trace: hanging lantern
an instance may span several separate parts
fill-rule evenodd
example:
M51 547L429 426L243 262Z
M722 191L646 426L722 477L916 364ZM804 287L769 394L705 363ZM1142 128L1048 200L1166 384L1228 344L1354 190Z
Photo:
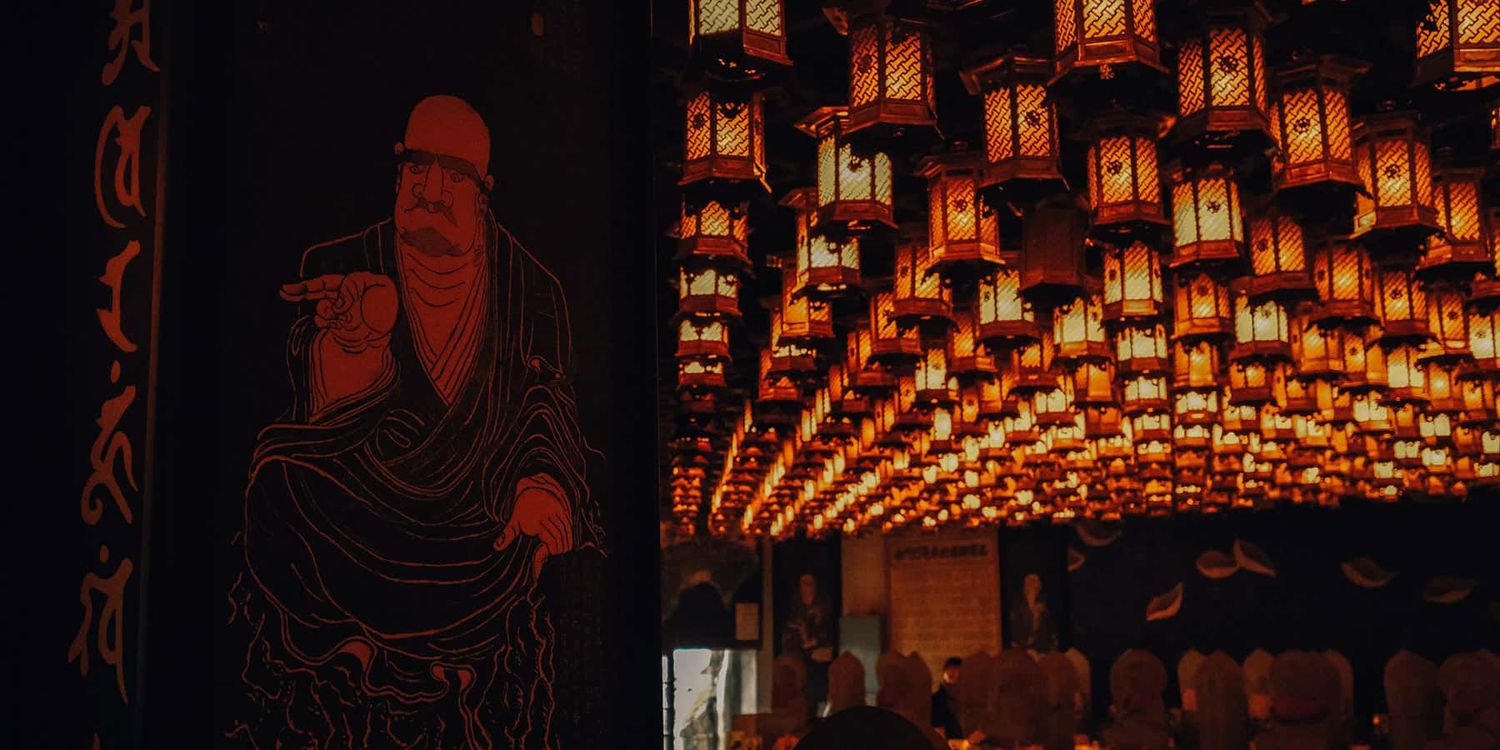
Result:
M918 402L929 406L935 404L951 404L957 400L957 379L950 379L947 367L946 350L941 346L931 346L926 348L915 369L915 394Z
M676 355L678 359L729 359L728 332L726 322L717 317L693 317L680 320L678 327L678 344Z
M748 227L747 208L744 203L723 204L717 201L708 201L696 209L684 201L680 220L677 229L678 248L677 259L684 262L705 261L741 268L748 268L750 264L747 252Z
M1042 312L1049 312L1058 305L1070 302L1083 294L1088 277L1085 271L1085 233L1087 229L1087 218L1070 198L1059 197L1043 201L1028 212L1023 225L1020 284L1020 295Z
M1378 318L1375 309L1375 289L1373 264L1369 254L1361 244L1342 241L1328 241L1314 248L1309 259L1319 300L1313 315L1313 321L1322 324L1376 322Z
M950 277L956 267L978 268L981 272L1006 264L1000 248L999 220L993 208L980 197L981 163L976 153L961 153L938 157L928 157L918 165L917 175L928 179L929 212L928 217L928 237L934 269Z
M1312 315L1304 311L1294 317L1291 326L1291 348L1298 375L1308 378L1317 378L1330 380L1341 379L1350 370L1346 355L1346 344L1358 338L1357 334L1348 331L1341 327L1322 327L1315 322ZM1360 342L1357 347L1362 351L1364 343Z
M1219 346L1207 341L1186 342L1179 340L1173 345L1173 389L1216 389L1220 384L1221 367Z
M961 309L954 312L955 324L947 339L949 371L961 377L983 376L988 377L993 376L996 371L995 359L984 349L978 339L978 328L976 312L971 309L965 310Z
M900 326L919 325L936 327L940 330L953 323L952 291L942 284L942 280L933 270L934 257L926 238L920 230L903 227L903 235L897 244L894 267L894 315Z
M1426 292L1410 270L1397 267L1389 267L1377 270L1376 314L1382 329L1381 342L1388 343L1403 341L1422 342L1430 338L1428 327L1429 312Z
M783 0L694 0L690 5L689 44L696 52L714 60L727 71L749 76L755 75L755 69L766 63L782 66L790 65L791 61L786 55L786 39Z
M1164 375L1142 375L1124 380L1121 403L1125 412L1131 414L1166 411L1171 407L1170 392Z
M1114 321L1157 317L1163 312L1163 279L1157 251L1145 243L1137 241L1126 247L1105 246L1102 253L1104 270L1103 313L1105 320Z
M1143 232L1167 223L1162 207L1156 136L1156 121L1142 116L1122 114L1105 114L1095 118L1096 135L1087 151L1088 194L1095 231L1105 236Z
M1417 61L1416 66L1416 80L1423 83L1436 82L1451 86L1467 79L1483 79L1485 74L1500 73L1500 25L1493 2L1489 0L1430 0L1427 15L1416 26Z
M1191 339L1207 337L1228 337L1234 332L1228 286L1207 273L1199 271L1182 273L1175 279L1174 300L1174 336L1179 339Z
M1378 391L1385 389L1389 384L1389 369L1385 349L1378 344L1379 328L1372 326L1357 334L1352 331L1343 337L1345 370L1340 385L1342 389L1353 392Z
M1300 226L1290 217L1272 209L1252 216L1249 221L1250 257L1253 275L1247 281L1247 292L1253 297L1271 296L1286 299L1296 299L1313 295L1314 287L1307 266L1303 232Z
M894 292L890 290L881 290L870 296L871 361L889 361L898 362L917 359L922 353L919 331L915 328L897 326L894 310Z
M1439 228L1433 203L1431 163L1426 131L1418 128L1414 115L1403 113L1386 113L1367 117L1354 128L1356 166L1365 190L1356 199L1355 236L1367 234L1382 240L1425 239Z
M1418 265L1419 272L1426 276L1438 275L1461 278L1492 268L1494 263L1486 241L1486 229L1480 201L1482 170L1451 167L1438 168L1433 177L1433 194L1439 231L1429 239L1426 249Z
M742 94L704 90L689 99L686 111L685 157L679 184L684 186L702 183L721 182L752 184L763 190L770 190L765 182L764 129L761 94L757 92Z
M800 188L788 194L780 204L796 209L796 239L797 247L795 293L820 298L843 293L861 283L859 242L857 237L831 237L812 231L816 218L816 190L812 188Z
M1098 67L1101 76L1107 78L1113 75L1112 65L1128 63L1138 63L1159 71L1166 72L1161 64L1153 0L1055 0L1055 78L1060 78L1077 69Z
M826 303L817 301L807 296L796 294L796 268L789 266L782 269L781 311L781 337L789 341L810 343L833 338L831 307Z
M1167 339L1164 327L1158 323L1147 325L1133 325L1122 328L1115 335L1115 360L1122 375L1151 374L1162 374L1171 370Z
M1384 396L1393 403L1427 402L1426 366L1420 360L1418 347L1411 344L1403 343L1392 347L1386 352L1387 372L1387 389Z
M1497 349L1497 333L1500 333L1500 308L1480 309L1471 308L1468 317L1469 340L1470 350L1475 360L1479 372L1491 375L1500 373L1500 349Z
M690 359L678 361L678 384L680 389L716 389L725 387L726 381L723 361L710 359Z
M1270 114L1271 131L1279 148L1272 165L1277 190L1285 190L1334 183L1354 188L1360 185L1354 162L1348 101L1350 87L1354 78L1369 68L1365 64L1326 55L1316 60L1296 63L1278 72L1279 92L1273 102Z
M1102 297L1097 291L1079 298L1067 305L1059 307L1053 314L1054 332L1055 360L1065 366L1082 361L1107 361L1111 355L1111 346L1103 328L1102 307Z
M837 105L817 109L796 123L796 127L817 140L817 176L819 229L826 231L835 223L858 229L878 222L895 227L892 209L892 165L889 156L883 152L857 150L844 138L848 109Z
M1174 170L1171 179L1172 186L1175 250L1170 265L1175 268L1190 264L1239 260L1244 255L1244 230L1238 188L1228 170L1216 164L1202 170Z
M1464 296L1461 290L1453 285L1445 283L1432 283L1424 286L1427 298L1428 318L1428 331L1435 343L1423 351L1424 360L1438 358L1456 360L1467 360L1473 357L1469 349L1468 322L1464 309Z
M813 337L808 335L806 321L789 324L783 310L771 310L771 366L770 371L773 375L784 376L800 379L808 378L817 374L817 365L813 351L806 345Z
M1060 151L1055 106L1048 97L1046 82L1051 73L1051 61L1043 59L1006 55L976 68L963 71L961 75L968 93L982 97L984 116L985 163L981 181L984 186L999 184L1012 188L1021 183L1053 183L1062 181L1059 160Z
M1257 360L1232 362L1229 368L1229 383L1232 395L1228 403L1235 405L1258 405L1270 403L1280 403L1285 401L1285 370L1283 364Z
M1488 254L1493 260L1494 266L1476 274L1472 283L1470 293L1470 300L1476 303L1485 304L1500 299L1500 205L1487 210L1488 222L1487 231L1484 233L1488 244Z
M1216 144L1249 136L1252 143L1269 141L1267 78L1264 57L1264 41L1261 31L1265 18L1262 13L1246 13L1217 20L1201 35L1184 41L1179 49L1177 75L1178 109L1179 121L1175 127L1179 139L1194 140L1207 135L1206 141Z
M916 20L882 17L866 18L850 29L849 99L847 135L878 125L887 128L919 127L935 128L937 124L933 84L931 40L924 23Z
M713 267L708 267L692 270L684 266L679 273L679 315L722 315L738 318L740 314L738 303L739 282L735 275Z
M1235 313L1235 342L1230 353L1231 360L1242 361L1253 359L1262 360L1292 360L1292 353L1288 317L1285 307L1275 300L1251 301L1240 279L1232 287Z
M1033 309L1020 295L1020 272L1013 268L1002 268L979 280L977 298L978 337L988 346L994 349L1006 349L1041 339Z

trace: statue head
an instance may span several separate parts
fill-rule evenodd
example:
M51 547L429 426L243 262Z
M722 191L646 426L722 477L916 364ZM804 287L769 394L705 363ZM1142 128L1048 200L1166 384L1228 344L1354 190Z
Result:
M410 113L403 140L394 146L398 160L394 219L398 241L405 247L431 257L462 256L482 246L489 192L494 180L488 173L490 142L488 128L477 112L465 101L454 96L436 95L421 100Z

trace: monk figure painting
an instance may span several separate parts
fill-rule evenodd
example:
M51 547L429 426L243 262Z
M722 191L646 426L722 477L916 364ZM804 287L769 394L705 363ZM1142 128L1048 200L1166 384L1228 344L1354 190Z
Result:
M285 415L260 433L245 497L243 542L246 569L230 598L253 632L243 677L264 718L237 722L226 733L260 747L554 747L551 630L537 582L549 560L576 550L604 547L584 468L594 454L582 436L569 379L571 342L566 305L558 281L494 219L488 205L490 140L487 125L464 100L433 95L415 105L396 150L394 214L357 234L311 247L279 295L302 311L287 339L287 361L294 399Z

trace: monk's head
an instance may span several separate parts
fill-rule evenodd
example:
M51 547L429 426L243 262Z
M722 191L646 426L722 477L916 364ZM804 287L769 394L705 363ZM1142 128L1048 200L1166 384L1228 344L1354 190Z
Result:
M483 241L487 195L494 182L488 171L490 142L488 129L481 117L468 103L454 96L437 95L425 98L412 109L402 142L397 144L398 168L394 217L398 240L405 247L430 256L460 256L475 250Z

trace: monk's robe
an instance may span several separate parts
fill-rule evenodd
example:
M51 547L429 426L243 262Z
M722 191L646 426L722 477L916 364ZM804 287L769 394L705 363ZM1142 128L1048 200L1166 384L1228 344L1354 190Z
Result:
M316 329L309 309L290 331L287 360L295 399L284 419L261 432L246 497L244 546L249 572L269 604L263 638L299 667L349 669L349 655L363 664L357 675L365 692L407 703L457 700L471 745L532 746L549 733L551 658L545 642L551 628L538 608L534 562L539 541L523 534L500 552L492 547L511 517L518 483L549 485L571 512L574 549L602 542L584 479L590 452L577 424L575 403L567 379L570 341L565 303L556 279L491 219L487 223L486 260L478 279L489 286L474 314L482 317L473 364L449 404L442 398L415 353L410 315L399 314L388 345L395 367L371 388L330 404L314 404L312 351ZM405 300L392 223L388 220L351 237L314 247L304 256L302 278L366 270L391 276ZM508 739L487 736L496 722Z

